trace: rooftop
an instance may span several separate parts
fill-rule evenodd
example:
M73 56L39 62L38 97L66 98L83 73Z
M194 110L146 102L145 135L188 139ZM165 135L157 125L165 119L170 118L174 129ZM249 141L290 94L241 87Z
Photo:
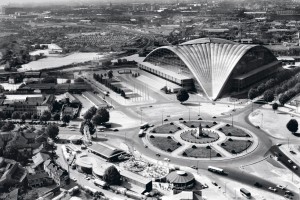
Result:
M124 151L111 146L100 142L96 143L98 144L94 144L88 147L91 150L103 156L108 159L121 154L125 152Z

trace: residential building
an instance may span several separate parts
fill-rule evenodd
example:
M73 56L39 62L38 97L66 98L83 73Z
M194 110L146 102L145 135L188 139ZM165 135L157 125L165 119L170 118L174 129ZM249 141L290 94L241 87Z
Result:
M53 162L55 161L48 160L44 162L44 169L47 174L51 177L58 186L62 186L66 185L69 180L69 175L67 171L63 169L55 163Z

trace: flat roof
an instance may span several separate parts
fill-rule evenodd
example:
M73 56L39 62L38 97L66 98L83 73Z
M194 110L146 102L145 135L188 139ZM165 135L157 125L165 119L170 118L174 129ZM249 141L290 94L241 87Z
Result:
M281 61L284 60L294 61L295 59L293 57L285 56L280 56L276 58Z
M131 179L132 179L144 184L149 184L147 183L151 182L151 179L143 177L143 176L137 174L130 171L125 170L121 170L120 172L121 176L127 177Z
M173 77L177 79L182 80L191 79L191 78L186 76L182 74L179 74L175 72L161 67L148 62L141 62L139 63L145 66L161 72L165 74Z
M108 159L118 155L122 153L126 153L123 150L119 149L116 148L106 144L99 142L97 143L92 145L87 148L90 149L90 150L95 152L103 156Z

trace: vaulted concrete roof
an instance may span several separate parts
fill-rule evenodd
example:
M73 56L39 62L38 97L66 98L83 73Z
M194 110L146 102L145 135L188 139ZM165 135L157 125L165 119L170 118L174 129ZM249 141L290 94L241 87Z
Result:
M175 53L185 64L190 70L199 84L200 84L207 96L212 99L216 99L220 94L223 88L239 60L252 48L256 47L259 45L248 45L236 43L234 42L216 38L202 38L183 43L177 46L168 46L160 47L151 52L145 59L144 61L147 61L147 58L151 56L152 53L161 49L167 49ZM265 48L260 46L258 48Z

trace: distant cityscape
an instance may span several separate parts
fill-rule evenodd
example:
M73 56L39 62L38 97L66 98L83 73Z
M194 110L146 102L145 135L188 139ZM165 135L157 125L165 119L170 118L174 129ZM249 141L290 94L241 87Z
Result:
M300 2L294 0L278 1L262 0L222 0L212 1L206 0L190 1L186 0L166 1L94 1L70 0L61 2L27 1L13 1L1 2L0 17L0 200L132 200L197 200L252 199L271 200L300 199L300 133L298 127L300 116Z

